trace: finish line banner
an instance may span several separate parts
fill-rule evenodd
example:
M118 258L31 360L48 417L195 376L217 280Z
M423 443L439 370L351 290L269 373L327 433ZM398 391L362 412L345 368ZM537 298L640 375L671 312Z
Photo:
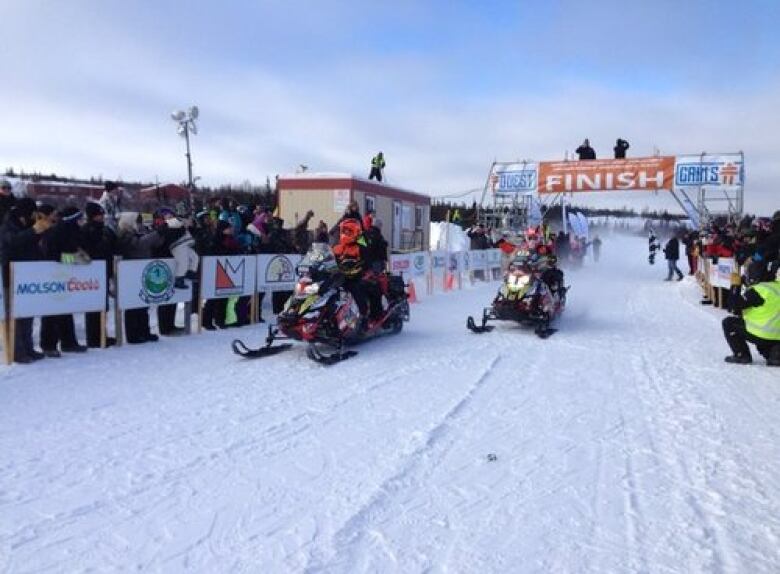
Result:
M538 194L574 192L607 191L633 191L671 190L675 172L675 156L670 156L612 160L599 160L544 162L539 162L539 181Z

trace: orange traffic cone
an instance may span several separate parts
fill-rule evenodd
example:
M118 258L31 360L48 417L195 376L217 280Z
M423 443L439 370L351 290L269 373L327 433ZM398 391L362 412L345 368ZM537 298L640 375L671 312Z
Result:
M418 301L416 294L415 286L413 281L409 280L408 284L407 293L408 297L407 298L409 303L417 303Z
M454 275L450 273L448 273L445 278L444 290L449 291L453 290L454 286Z

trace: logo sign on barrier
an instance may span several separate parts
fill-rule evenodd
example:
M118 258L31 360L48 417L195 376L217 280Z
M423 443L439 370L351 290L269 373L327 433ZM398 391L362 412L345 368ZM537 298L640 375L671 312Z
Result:
M291 254L264 255L257 255L257 291L272 290L289 290L293 289L297 278L295 270L297 265L302 259L302 255Z
M594 191L659 190L670 190L673 182L675 159L674 155L660 157L640 158L624 160L601 160L579 161L539 162L539 193L581 192Z
M391 255L390 260L390 270L394 273L403 273L407 275L422 276L426 275L428 271L428 261L426 252L417 252L399 255Z
M486 255L486 261L488 266L492 268L494 267L501 268L501 249L491 249L485 251Z
M120 309L132 309L146 307L152 305L170 304L191 301L191 289L189 285L185 288L175 288L175 259L154 259L152 260L123 260L118 262L117 281L117 304Z
M710 265L710 282L713 286L725 288L730 288L731 284L731 277L735 270L735 263L733 259L729 258L719 258L718 263Z
M431 269L445 269L446 265L446 256L445 252L439 251L434 251L430 253L431 261Z
M391 256L391 271L394 273L399 273L406 272L408 273L411 267L411 261L408 255L404 255L400 256Z
M713 156L708 155L692 156L681 156L676 159L674 185L679 188L704 186L725 188L730 187L738 187L743 185L744 177L743 159L741 154L729 154Z
M412 254L412 271L413 275L418 276L424 276L428 271L428 258L427 254L423 252L424 253L418 253Z
M106 266L104 261L94 261L84 265L71 265L54 262L19 262L13 264L13 282L10 286L12 304L11 317L22 318L105 310L106 301Z
M257 256L209 256L201 258L202 274L202 298L207 299L216 299L237 296L252 295L255 291Z
M537 165L534 161L524 163L496 164L490 178L490 185L493 193L498 195L507 194L526 194L535 192L537 187Z

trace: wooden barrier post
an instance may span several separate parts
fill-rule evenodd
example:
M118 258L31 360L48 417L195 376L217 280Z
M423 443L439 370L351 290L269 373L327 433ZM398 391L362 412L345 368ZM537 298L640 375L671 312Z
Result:
M14 264L12 261L9 266L9 275L8 312L6 315L6 320L8 324L6 344L7 348L7 362L9 365L14 362L15 355L16 323L15 319L12 313L13 309L13 288L12 290L14 275Z
M119 300L118 296L119 292L119 263L121 258L117 256L114 260L115 295L115 328L116 346L123 346L123 320L122 311L119 304Z
M107 321L106 320L107 314L105 310L100 312L100 348L105 350L106 346L106 325Z
M204 272L204 267L202 258L200 262L199 283L199 287L197 301L197 332L198 334L202 333L203 323L203 312L204 308L203 293L204 280L203 282Z

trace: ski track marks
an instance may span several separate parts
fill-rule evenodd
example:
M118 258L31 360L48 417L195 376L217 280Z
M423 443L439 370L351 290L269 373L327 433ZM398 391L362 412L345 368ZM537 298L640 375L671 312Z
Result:
M646 265L646 240L623 238L605 244L601 264L568 273L569 305L556 334L543 342L526 329L503 323L490 334L467 333L464 319L489 303L497 284L422 299L403 333L358 346L359 356L327 369L308 361L302 347L259 361L242 361L229 353L230 331L49 361L26 367L0 368L0 572L142 571L147 572L597 572L732 572L773 573L780 570L780 383L776 372L759 365L743 368L720 363L727 350L718 324L724 313L698 305L698 289L691 281L663 283L664 267ZM250 341L263 332L241 331Z

